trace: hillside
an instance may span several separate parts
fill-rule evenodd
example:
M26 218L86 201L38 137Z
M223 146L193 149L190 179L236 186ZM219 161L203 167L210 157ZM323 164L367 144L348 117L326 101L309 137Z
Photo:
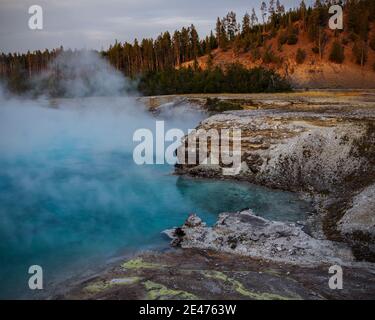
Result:
M198 31L193 24L171 33L167 31L163 32L156 38L135 39L133 43L117 41L106 50L94 53L101 57L117 71L134 81L137 91L145 95L151 95L199 93L221 93L279 92L290 90L291 86L297 88L375 88L375 0L358 0L342 1L343 19L343 30L332 31L328 26L331 16L329 11L335 0L316 0L313 6L307 6L303 0L298 7L286 9L279 1L270 0L268 6L263 1L260 9L261 15L253 9L240 16L232 11L222 18L218 17L212 31L204 38L200 39ZM59 49L22 53L0 54L0 82L4 83L10 91L20 93L35 91L33 83L42 75L48 74L48 95L64 95L58 83L71 80L71 75L63 72L67 67L60 60L76 62L83 53L78 50L66 50L61 46ZM90 79L95 67L84 72Z
M365 65L361 66L356 63L353 51L354 42L349 40L350 34L345 31L338 35L327 28L325 31L327 35L327 41L321 59L319 54L314 53L313 50L315 43L310 41L307 32L301 28L300 22L296 22L293 27L300 29L298 36L298 42L294 45L285 44L280 47L277 41L285 30L278 31L277 35L272 38L265 41L264 45L259 48L259 57L254 57L254 53L250 51L236 53L232 45L226 50L218 48L211 51L212 63L213 68L217 66L225 69L226 64L239 63L249 69L262 66L274 70L279 74L286 77L295 88L351 88L355 89L360 88L375 88L375 50L369 48L367 52L367 61ZM333 43L337 40L343 45L345 58L342 63L334 63L329 60L330 53ZM203 69L207 69L209 55L204 55L197 59L199 67ZM304 50L306 57L303 63L297 63L296 58L298 50ZM266 63L264 56L267 50L273 53L275 61ZM184 67L193 66L195 62L191 60L180 65L180 67ZM370 37L375 36L375 25L373 25L370 32Z

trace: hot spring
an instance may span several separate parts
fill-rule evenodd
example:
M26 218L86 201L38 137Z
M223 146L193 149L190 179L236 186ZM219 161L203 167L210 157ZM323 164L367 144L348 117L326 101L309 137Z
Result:
M239 210L246 207L252 208L257 214L271 219L287 221L303 220L310 205L291 193L272 190L248 184L225 181L197 180L172 175L175 168L170 165L151 165L139 166L134 163L132 155L134 145L132 138L134 131L140 128L155 129L155 118L145 111L143 107L130 98L82 98L55 100L3 100L0 107L0 298L20 298L36 294L28 288L28 268L32 265L41 265L44 273L44 287L47 292L53 283L96 268L112 258L147 249L159 249L168 248L168 240L160 233L165 229L182 224L190 212L194 212L210 224L214 223L219 212ZM195 127L205 115L186 106L181 106L175 109L167 109L157 117L166 121L166 126L186 130Z

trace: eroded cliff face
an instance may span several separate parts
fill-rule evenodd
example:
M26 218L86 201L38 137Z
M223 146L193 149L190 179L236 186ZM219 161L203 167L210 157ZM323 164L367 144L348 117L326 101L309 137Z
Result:
M279 112L272 110L238 111L216 115L202 122L197 129L209 130L213 128L218 130L234 128L241 129L241 140L242 166L238 177L234 177L248 180L252 182L282 189L297 191L312 191L320 193L328 193L355 187L362 187L358 180L362 180L375 172L373 164L375 153L375 147L372 146L375 141L374 132L369 134L373 129L374 124L370 121L359 120L359 117L348 119L338 115L286 112ZM177 172L199 175L220 176L223 165L219 166L189 165L177 166Z
M357 258L371 261L375 258L374 243L374 205L370 203L375 195L375 108L348 108L344 111L336 107L329 106L321 110L302 111L296 108L282 109L271 109L267 109L232 111L215 115L202 122L197 129L227 129L234 128L241 129L241 169L238 175L224 178L240 179L270 187L299 192L309 193L316 202L318 212L313 224L320 222L320 227L328 239L350 243ZM223 178L222 169L224 164L218 165L176 165L176 173L205 177ZM360 196L364 191L366 196Z

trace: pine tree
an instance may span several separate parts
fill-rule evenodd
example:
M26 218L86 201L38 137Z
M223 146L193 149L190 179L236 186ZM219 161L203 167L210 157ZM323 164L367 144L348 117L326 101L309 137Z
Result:
M198 56L200 52L200 48L199 37L194 25L192 24L190 28L190 39L191 47L192 59L196 59Z
M269 7L268 9L269 17L272 18L272 16L276 13L275 8L275 0L269 0Z
M242 36L245 36L250 34L251 30L250 19L250 15L246 12L243 18L242 23Z
M230 41L233 41L238 31L238 27L236 18L236 14L232 11L228 13L225 19L226 23L226 28L228 37Z
M217 41L213 33L213 31L212 32L211 30L209 39L210 45L210 49L213 50L211 49L215 49L219 46L218 45Z
M226 18L223 18L221 21L219 17L217 20L216 27L216 36L219 48L226 50L228 46L228 42L227 29L226 24L227 26Z
M251 26L253 27L259 23L259 21L254 8L252 9L251 20Z
M300 4L300 9L302 24L304 30L306 29L307 17L307 8L305 3L304 0L302 0Z
M222 27L220 18L218 16L216 24L216 37L218 44L219 47L221 47L221 42L220 44L221 36Z
M175 65L179 66L181 63L181 47L180 32L176 30L174 33L172 41L173 42L173 46L174 60Z
M261 10L261 13L263 25L264 30L265 32L265 24L266 20L265 20L267 13L267 6L265 2L262 2L260 10Z
M280 0L277 0L276 3L276 13L279 15L283 15L285 13L285 9L284 4L283 6L280 2Z
M343 63L345 57L344 54L344 49L343 47L337 39L333 44L331 50L329 57L329 60L332 62L340 64Z
M189 43L190 36L189 35L189 31L187 28L183 27L181 30L181 44L182 62L184 62L190 60Z

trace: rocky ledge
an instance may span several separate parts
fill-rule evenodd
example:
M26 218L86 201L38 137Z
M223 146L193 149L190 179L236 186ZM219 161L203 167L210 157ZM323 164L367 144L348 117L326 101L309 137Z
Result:
M367 105L359 107L354 104L351 108L347 106L343 109L336 105L328 105L315 110L307 111L298 107L291 107L287 110L283 109L267 109L230 111L215 115L200 123L197 129L216 130L236 128L241 130L241 169L237 176L222 176L224 164L214 165L209 163L200 165L182 164L176 165L176 174L213 178L226 178L244 180L269 187L308 194L314 202L317 214L309 219L309 227L315 237L346 243L350 245L356 258L362 260L375 261L375 212L374 208L375 190L375 107ZM179 149L180 163L188 162L180 156L186 154ZM180 148L186 148L188 139L187 138ZM231 230L233 238L238 235L236 230ZM199 142L200 136L199 130L196 134ZM207 149L210 155L210 143ZM216 142L220 145L220 140Z
M350 264L355 260L350 249L347 245L326 240L319 240L312 237L302 230L302 226L299 226L293 223L288 223L269 221L256 215L250 210L246 210L238 213L224 213L220 214L218 221L213 227L208 227L199 217L194 214L190 215L182 227L164 231L172 240L172 245L184 248L194 248L214 250L221 252L232 253L250 257L292 264L303 265L319 265L323 263L344 265Z
M332 275L328 272L330 265L294 266L289 264L270 262L241 255L230 254L211 250L187 249L176 249L161 253L150 252L141 254L123 263L97 275L93 275L78 283L73 283L64 286L65 292L56 293L53 298L66 299L109 299L113 300L128 299L184 300L195 299L235 299L268 300L309 299L373 299L375 292L375 269L355 266L347 266L343 267L344 277L344 285L342 290L331 290L328 284Z
M164 252L148 252L140 254L96 275L92 275L76 283L65 284L63 289L57 289L53 299L150 299L154 300L240 299L263 300L338 299L373 299L375 292L375 264L365 262L355 262L349 247L344 244L315 239L306 233L300 225L269 221L255 215L249 209L238 213L221 214L216 224L212 227L207 227L197 215L190 215L182 227L165 231L172 239L173 248ZM342 290L332 290L329 285L332 275L329 271L330 267L337 264L342 267L344 285Z

